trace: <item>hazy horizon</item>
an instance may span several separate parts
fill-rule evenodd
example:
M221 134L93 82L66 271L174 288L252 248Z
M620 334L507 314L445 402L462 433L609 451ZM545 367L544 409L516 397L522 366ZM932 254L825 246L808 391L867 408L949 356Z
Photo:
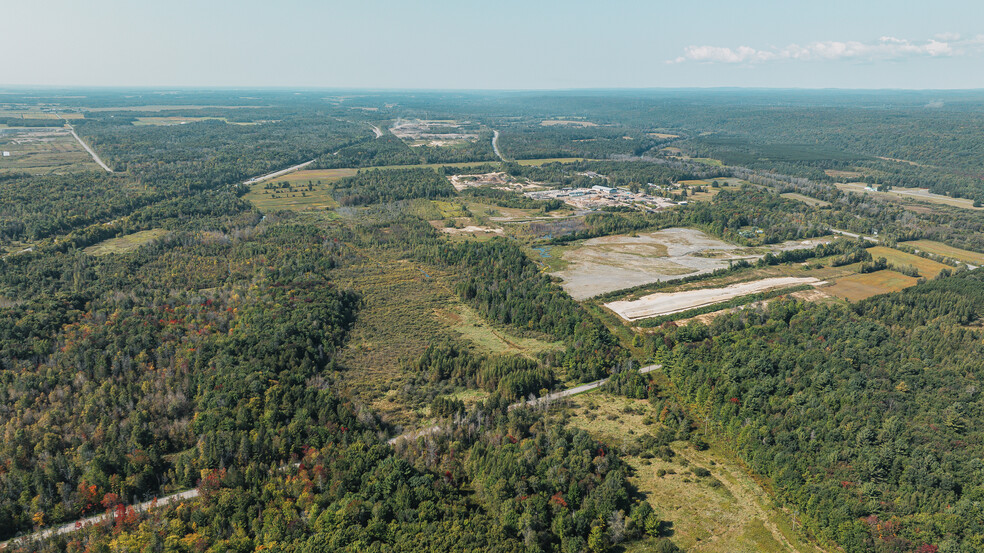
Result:
M382 1L354 3L295 0L272 4L253 0L200 3L184 0L165 3L135 3L118 0L96 0L83 4L56 0L43 3L19 3L4 8L10 24L0 36L0 46L8 53L0 86L150 88L293 88L371 90L471 90L480 91L723 88L889 90L960 90L984 88L984 75L979 70L984 53L983 7L968 0L942 0L931 5L912 2L835 2L795 6L772 0L749 6L711 0L694 7L679 3L624 0L598 5L587 1L525 3L509 0L494 5L440 0L409 2Z

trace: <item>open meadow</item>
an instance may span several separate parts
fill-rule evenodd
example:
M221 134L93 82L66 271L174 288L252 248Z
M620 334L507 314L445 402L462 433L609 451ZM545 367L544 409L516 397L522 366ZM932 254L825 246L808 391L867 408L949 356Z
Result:
M699 451L686 441L675 441L666 447L648 451L639 447L640 439L661 428L660 413L649 402L617 396L602 391L573 396L565 413L568 425L586 430L603 444L620 449L633 470L628 482L638 489L668 523L669 539L683 550L707 553L753 553L772 552L817 553L825 551L808 542L794 530L795 524L789 514L776 505L763 485L748 475L745 468L725 449L714 444L707 450ZM656 540L647 538L626 546L626 553L655 552Z

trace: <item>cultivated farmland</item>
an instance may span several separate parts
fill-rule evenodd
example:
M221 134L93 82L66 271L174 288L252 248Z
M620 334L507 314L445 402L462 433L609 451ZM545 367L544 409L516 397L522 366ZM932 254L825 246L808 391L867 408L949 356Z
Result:
M907 276L891 270L882 270L870 273L850 275L836 280L834 285L824 288L825 292L849 301L859 301L866 298L885 293L895 292L916 284L917 278Z

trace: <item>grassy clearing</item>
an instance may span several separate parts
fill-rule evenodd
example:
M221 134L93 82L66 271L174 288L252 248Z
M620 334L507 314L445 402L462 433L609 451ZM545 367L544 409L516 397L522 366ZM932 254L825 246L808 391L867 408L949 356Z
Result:
M823 288L823 292L851 301L857 301L880 294L898 291L916 284L917 279L889 270L883 270L870 273L849 275L836 280L834 285Z
M106 240L88 247L83 250L86 254L97 256L130 252L150 242L167 234L168 231L161 229L153 229L151 230L141 231L136 233Z
M345 368L340 378L344 385L388 420L404 424L414 424L419 415L406 409L405 405L393 399L396 394L386 393L398 389L405 377L400 368L400 361L418 356L432 343L444 340L454 340L458 336L435 314L457 303L457 298L447 285L448 275L432 268L396 258L394 253L382 251L358 251L361 261L333 271L333 279L339 287L355 290L362 295L364 302L345 349L339 354L338 363Z
M432 202L437 210L441 213L441 219L469 217L470 213L467 211L465 206L461 203L454 201L433 200Z
M258 208L264 210L275 210L284 209L298 211L332 209L339 206L331 195L333 188L331 183L344 177L355 175L357 171L353 169L332 169L327 170L299 171L282 176L270 181L253 184L250 191L244 197Z
M695 180L682 180L677 182L680 184L684 184L690 186L710 186L712 182L704 180L697 179Z
M550 342L533 338L521 337L494 327L485 321L470 307L463 305L458 305L453 307L436 311L437 317L464 338L475 344L487 352L497 354L520 354L532 357L541 352L562 349L564 344L558 341Z
M943 256L967 263L978 265L984 265L984 253L975 252L953 247L940 242L929 240L916 240L902 243L924 252Z
M713 446L707 451L697 452L686 441L670 444L676 455L670 459L644 458L639 454L627 455L636 451L639 438L654 429L659 422L645 423L658 418L659 413L646 401L614 396L601 391L573 397L568 424L584 429L603 442L621 449L627 462L634 470L629 480L649 501L662 518L672 523L672 541L684 550L713 553L789 551L799 553L823 551L796 534L788 514L776 507L765 488L748 475L726 450ZM654 540L645 539L628 545L625 552L643 552L653 550ZM712 476L701 478L692 474L697 467L708 469Z
M828 202L807 196L801 194L795 193L784 193L780 195L785 198L796 200L800 201L809 205L819 207L826 207L832 205Z
M953 268L935 261L887 247L881 246L869 248L868 249L874 259L884 257L889 263L897 266L908 265L914 266L919 272L920 276L930 278L934 277L944 269L951 269Z
M877 198L897 200L907 204L911 203L926 202L941 205L945 205L967 209L982 210L984 207L974 207L972 200L964 198L957 198L931 193L928 189L914 188L893 188L885 192L866 190L867 184L853 182L851 183L835 183L836 187L843 191L870 195Z

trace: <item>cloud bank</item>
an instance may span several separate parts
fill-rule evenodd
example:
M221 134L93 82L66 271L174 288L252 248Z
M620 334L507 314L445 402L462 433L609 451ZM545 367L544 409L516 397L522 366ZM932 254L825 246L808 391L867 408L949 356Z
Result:
M832 61L843 60L864 62L890 60L899 60L923 57L947 57L979 53L984 45L984 34L964 40L958 34L944 33L923 42L915 42L886 35L873 42L847 41L820 41L804 45L792 44L779 48L758 49L748 46L730 47L708 46L687 46L683 55L668 61L669 63L702 62L706 63L753 64L787 60L804 61Z

